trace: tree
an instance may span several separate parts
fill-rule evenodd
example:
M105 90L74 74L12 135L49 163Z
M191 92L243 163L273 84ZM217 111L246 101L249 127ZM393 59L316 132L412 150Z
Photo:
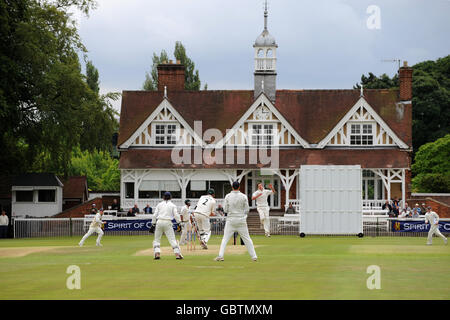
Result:
M195 65L193 61L187 56L185 48L180 41L176 41L175 46L174 55L176 59L180 61L181 64L185 66L185 90L191 90L196 91L200 90L201 83L198 70L195 70Z
M69 176L87 176L88 185L91 190L114 191L120 190L120 171L118 168L118 160L112 158L108 152L95 150L93 151L83 151L79 148L75 148L72 154L69 169Z
M386 89L391 88L398 87L398 74L394 75L392 79L386 74L383 74L379 77L375 76L373 73L369 72L369 74L367 78L364 74L361 76L361 83L365 89ZM359 89L361 88L360 83L356 84L355 83L354 89Z
M412 166L412 171L415 176L412 180L413 189L417 192L432 193L446 193L450 192L450 134L448 134L442 138L438 139L434 142L427 143L420 147L415 157L415 162Z
M77 6L87 13L93 2L88 0L42 1L30 0L8 1L2 0L0 4L1 18L1 42L0 57L1 65L0 102L1 106L0 119L3 127L0 143L2 154L0 165L5 172L18 172L26 170L40 151L45 149L51 156L51 161L62 167L66 166L69 160L67 156L79 137L79 126L76 120L86 96L86 85L80 72L78 53L86 51L67 12L69 6ZM18 157L20 162L13 162Z
M110 147L112 133L108 131L110 127L118 126L108 106L113 95L99 96L96 88L87 83L87 78L82 74L78 53L86 55L86 49L81 42L74 22L68 12L74 6L86 14L96 6L94 0L20 0L14 1L0 0L0 121L2 128L0 135L0 166L5 173L18 173L37 168L67 173L72 149L83 141L107 141ZM95 80L95 71L87 77ZM101 147L97 145L82 146L88 148Z
M450 133L450 55L436 61L426 61L415 65L413 73L413 146L416 151L420 146L428 142L431 142Z
M95 149L108 151L112 151L112 137L118 130L118 122L116 118L118 114L113 107L111 102L116 100L120 97L120 93L109 93L102 95L99 94L99 72L90 60L86 64L86 82L90 89L90 99L86 101L86 107L89 111L84 113L80 119L81 131L79 144L82 150L93 150Z
M201 84L198 70L195 70L195 63L187 56L185 48L179 40L175 44L174 55L175 59L181 61L179 62L185 66L185 90L191 90L196 91L200 90ZM143 84L143 90L154 91L158 90L158 77L157 66L162 63L166 62L169 60L167 52L164 50L162 50L160 55L153 54L152 63L152 68L150 73L146 72L146 76L145 80ZM207 90L207 85L206 83L204 89Z
M162 50L159 56L157 56L154 52L153 55L152 62L153 62L152 66L151 73L146 72L146 78L143 85L143 90L152 91L156 91L158 88L158 74L157 67L159 64L169 61L168 56L165 50Z
M92 62L93 61L87 61L86 66L86 80L89 87L94 93L99 94L99 74L98 69L96 69Z

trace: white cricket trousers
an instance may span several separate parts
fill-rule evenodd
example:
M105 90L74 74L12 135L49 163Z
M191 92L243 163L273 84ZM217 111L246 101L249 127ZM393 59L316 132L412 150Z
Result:
M163 233L167 236L169 242L173 249L175 254L181 254L180 249L175 237L175 233L174 233L172 221L168 220L158 220L156 224L155 233L155 237L153 243L154 254L155 253L159 253L161 252L160 247L161 238Z
M187 243L188 239L188 232L191 232L191 226L190 221L184 221L186 222L182 222L181 225L182 231L180 239L180 245L183 245Z
M427 240L427 244L432 244L432 238L434 234L435 234L440 237L445 241L446 237L439 231L439 229L438 225L434 225L434 224L430 226L430 230L429 231Z
M225 252L226 247L228 242L235 232L238 232L246 247L248 252L252 259L256 259L257 257L254 247L253 243L250 237L247 225L246 218L228 218L226 222L224 230L224 235L221 244L219 252L219 257L223 257Z
M259 214L262 225L263 223L265 234L270 234L270 221L269 214L270 208L268 207L257 207L257 210Z
M197 224L198 229L201 240L202 240L206 243L207 243L211 235L211 231L210 220L208 216L198 213L194 213L194 217Z
M102 237L104 233L102 229L99 227L93 227L95 228L90 227L87 233L84 235L79 244L82 245L83 245L86 239L91 236L94 232L98 234L97 241L96 239L96 244L99 245Z

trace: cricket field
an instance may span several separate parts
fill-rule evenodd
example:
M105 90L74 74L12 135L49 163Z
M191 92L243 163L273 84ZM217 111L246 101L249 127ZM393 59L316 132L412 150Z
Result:
M373 300L450 299L450 245L445 245L440 238L434 238L432 246L427 246L425 237L321 237L275 236L268 238L261 236L252 236L258 256L257 263L251 260L244 246L229 244L223 262L214 262L222 236L212 236L209 242L210 250L202 250L198 244L195 251L187 251L186 246L181 246L184 260L176 260L164 235L161 245L165 247L160 260L153 260L151 247L154 236L106 236L102 238L103 247L95 247L95 235L91 236L82 248L77 245L81 237L17 239L5 239L0 242L0 291L2 300L17 299L85 299L207 300L212 299L250 300L351 299ZM70 266L78 267L80 288L69 289L67 285L69 277L73 276ZM378 275L368 266L379 266L378 288L369 289L368 285L377 283L373 277Z

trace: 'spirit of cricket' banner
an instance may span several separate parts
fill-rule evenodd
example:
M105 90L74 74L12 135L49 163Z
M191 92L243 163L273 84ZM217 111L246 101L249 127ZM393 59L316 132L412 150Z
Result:
M105 220L106 222L104 229L104 231L149 231L151 226L152 226L152 219L140 219L138 220ZM174 222L174 230L177 230L178 225Z
M417 221L397 220L391 220L391 232L428 232L430 229L430 224L427 224L423 221ZM439 230L443 233L450 233L450 221L439 221Z

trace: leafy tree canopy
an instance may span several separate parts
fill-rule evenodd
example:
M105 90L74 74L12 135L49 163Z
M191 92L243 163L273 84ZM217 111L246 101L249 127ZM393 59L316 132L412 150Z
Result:
M87 14L97 5L94 0L0 0L0 121L2 128L0 135L0 165L3 173L14 173L25 172L37 167L46 170L53 167L55 172L67 173L72 149L80 144L83 149L111 148L111 137L118 123L110 106L110 100L117 96L111 95L99 96L95 84L98 80L93 68L88 68L88 77L82 74L78 54L86 54L86 48L82 44L75 25L68 11L74 7Z
M89 189L93 190L112 191L116 191L120 190L120 171L118 168L118 160L111 157L108 152L95 150L93 151L83 151L79 148L75 148L72 154L71 160L68 172L70 176L86 176L87 178Z
M450 133L434 142L432 142L422 145L416 154L415 162L412 166L412 171L415 176L412 180L413 188L416 192L433 193L446 193L450 191Z
M175 59L180 61L181 64L185 66L185 90L191 90L196 91L200 90L201 84L199 75L199 71L195 69L195 63L187 56L186 49L180 41L177 41L175 44L174 55ZM168 55L166 51L162 50L159 56L153 53L152 63L152 67L150 73L146 72L145 79L143 86L143 90L156 91L158 87L158 77L157 66L162 63L169 61ZM206 83L203 90L207 90L207 85Z

